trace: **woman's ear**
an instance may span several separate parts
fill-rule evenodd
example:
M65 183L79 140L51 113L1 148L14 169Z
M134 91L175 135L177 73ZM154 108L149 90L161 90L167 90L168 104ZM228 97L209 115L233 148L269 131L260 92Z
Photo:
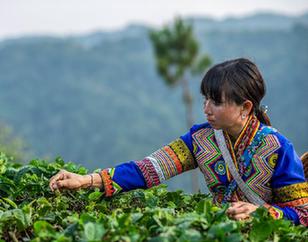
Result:
M242 114L245 114L247 117L250 113L251 114L253 108L253 104L250 100L246 100L242 105Z

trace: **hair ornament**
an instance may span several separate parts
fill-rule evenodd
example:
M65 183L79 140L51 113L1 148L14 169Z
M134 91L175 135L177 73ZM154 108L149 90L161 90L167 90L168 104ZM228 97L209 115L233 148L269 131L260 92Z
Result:
M260 111L264 113L267 113L268 110L268 106L266 105L261 105L260 107Z

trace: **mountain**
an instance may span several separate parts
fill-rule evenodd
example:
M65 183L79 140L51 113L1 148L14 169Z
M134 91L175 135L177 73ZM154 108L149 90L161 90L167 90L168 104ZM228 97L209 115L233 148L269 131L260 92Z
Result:
M91 169L113 166L118 163L133 159L140 159L186 132L184 111L180 88L168 89L155 71L155 63L151 45L148 38L148 26L132 25L122 30L114 32L101 32L58 38L50 36L37 36L0 41L0 97L1 111L0 120L12 126L15 132L26 140L32 148L34 158L62 156L66 160L78 162ZM250 58L259 66L267 84L267 95L264 101L269 107L269 112L273 125L291 140L299 154L307 150L308 144L308 131L307 122L308 118L307 103L308 84L307 80L308 60L308 39L307 14L297 17L291 17L274 14L258 14L242 18L217 21L205 18L191 18L187 20L194 23L196 36L200 42L202 51L208 53L215 63L241 56ZM196 123L204 122L199 87L201 76L190 78L195 101L195 110ZM188 178L187 174L172 180L170 187L189 189L189 185L182 186Z
M191 20L194 24L197 29L203 29L209 31L216 30L225 31L241 31L246 30L250 31L265 30L290 30L294 24L300 23L307 24L307 20L305 15L297 16L298 17L286 16L277 14L269 13L263 12L265 13L260 13L252 15L241 17L230 17L223 19L219 21L213 21L212 19L204 18L206 19L200 18L191 18Z

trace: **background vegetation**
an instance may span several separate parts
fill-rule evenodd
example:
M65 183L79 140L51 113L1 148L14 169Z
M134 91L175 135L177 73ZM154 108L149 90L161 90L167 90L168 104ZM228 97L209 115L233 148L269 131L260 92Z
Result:
M85 35L58 38L38 36L0 41L0 89L1 121L11 126L15 134L20 136L32 149L33 157L47 157L54 158L59 155L66 160L72 160L91 169L110 166L132 159L140 159L186 132L184 108L181 101L181 93L179 89L170 90L163 82L156 72L153 51L148 35L148 28L144 26L129 26L121 31L113 32L98 32ZM308 14L297 17L290 17L268 14L261 14L239 19L227 19L222 22L204 18L189 19L193 24L202 53L208 53L214 63L241 56L250 58L260 67L267 84L267 95L264 101L269 107L269 112L273 125L292 141L299 154L307 150L308 144L307 78L308 62ZM194 100L194 115L197 123L205 122L199 90L201 75L193 78L190 82ZM185 181L189 178L185 175L171 181L170 188L183 188L188 191L191 184Z

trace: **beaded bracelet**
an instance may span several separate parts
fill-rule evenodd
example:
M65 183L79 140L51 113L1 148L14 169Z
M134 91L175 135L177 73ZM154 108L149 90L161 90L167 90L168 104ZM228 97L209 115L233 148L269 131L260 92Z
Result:
M90 188L94 187L93 186L93 174L87 174L91 177L91 181Z
M105 192L104 183L103 176L102 175L102 171L101 169L98 173L101 179L102 183L102 185L100 189L101 192Z

